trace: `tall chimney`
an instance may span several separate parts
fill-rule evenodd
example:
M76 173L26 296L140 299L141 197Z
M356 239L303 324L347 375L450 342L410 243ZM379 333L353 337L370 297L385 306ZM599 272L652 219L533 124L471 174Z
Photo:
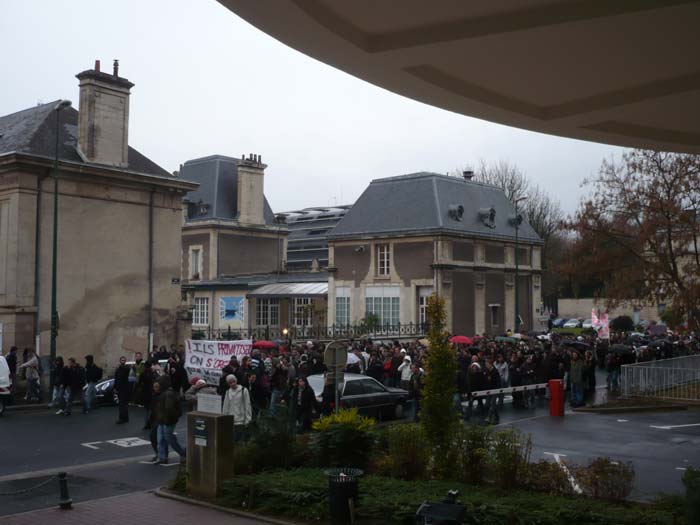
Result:
M240 223L253 225L265 225L264 210L264 171L267 166L259 161L259 156L250 154L248 158L243 157L237 166L237 198L238 220Z
M464 171L463 172L463 177L465 180L466 181L471 181L474 175L474 172L471 170L466 170Z
M100 62L96 60L95 69L83 71L75 76L79 79L80 97L79 101L78 146L79 151L86 161L118 167L128 167L128 130L130 89L134 84L118 76L118 61L115 60L113 75L99 71Z

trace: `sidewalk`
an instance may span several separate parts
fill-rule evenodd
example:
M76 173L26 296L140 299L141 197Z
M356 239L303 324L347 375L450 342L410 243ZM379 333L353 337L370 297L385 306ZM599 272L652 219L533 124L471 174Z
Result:
M55 508L27 512L2 517L2 525L35 525L39 523L50 523L54 525L94 525L98 523L108 523L112 525L130 525L153 524L166 522L170 525L190 525L195 522L210 525L261 525L259 521L238 517L214 510L159 497L152 492L138 492L76 504L73 510L62 510Z

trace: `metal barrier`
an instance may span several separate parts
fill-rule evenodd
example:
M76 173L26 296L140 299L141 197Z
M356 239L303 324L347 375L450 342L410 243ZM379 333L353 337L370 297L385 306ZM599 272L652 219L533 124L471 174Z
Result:
M623 397L651 397L661 399L695 401L700 401L700 355L687 356L639 363L622 366L621 377L621 388Z

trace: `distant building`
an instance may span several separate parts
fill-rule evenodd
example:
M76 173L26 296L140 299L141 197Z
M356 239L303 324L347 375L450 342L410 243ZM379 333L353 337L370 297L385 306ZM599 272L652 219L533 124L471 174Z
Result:
M326 325L327 274L318 271L287 273L286 256L289 231L282 218L275 217L264 195L264 171L266 166L257 155L240 158L215 155L186 162L181 169L181 177L199 183L198 189L187 196L187 217L182 230L182 253L183 289L188 296L192 311L192 329L213 337L224 337L230 333L244 336L254 330L277 334L291 326Z
M515 327L515 209L499 188L469 180L430 173L415 174L374 180L328 236L329 264L328 323L337 325L354 324L372 315L382 325L425 323L427 298L435 292L445 299L448 331L466 335L503 333ZM518 260L519 265L518 300L522 331L539 327L541 313L541 240L529 224L522 222L519 227Z
M147 351L149 332L158 345L178 342L187 312L178 314L181 298L179 285L182 212L182 198L197 185L177 178L128 145L130 88L134 85L117 74L101 72L97 61L95 69L79 72L80 111L70 108L55 112L56 101L0 117L0 328L4 352L12 345L34 348L37 334L40 338L39 354L46 357L49 352L51 307L51 285L54 182L52 166L57 138L59 207L58 214L57 307L59 315L58 356L79 358L92 353L101 366L113 367L125 349Z
M281 213L289 230L286 263L287 270L291 272L325 269L328 265L328 249L327 236L352 206L350 204L330 207L314 207Z

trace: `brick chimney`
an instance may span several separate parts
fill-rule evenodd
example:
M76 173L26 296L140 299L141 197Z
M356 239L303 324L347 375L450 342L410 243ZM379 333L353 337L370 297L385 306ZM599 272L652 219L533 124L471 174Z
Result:
M244 154L237 166L237 198L238 220L242 224L261 225L265 225L264 210L264 171L267 166L261 162L261 155L250 154L247 158Z
M80 95L79 102L78 147L80 153L86 161L118 167L128 167L128 130L130 89L134 84L118 75L118 60L114 60L113 74L100 72L100 61L96 60L94 69L84 71L76 75L79 80Z

